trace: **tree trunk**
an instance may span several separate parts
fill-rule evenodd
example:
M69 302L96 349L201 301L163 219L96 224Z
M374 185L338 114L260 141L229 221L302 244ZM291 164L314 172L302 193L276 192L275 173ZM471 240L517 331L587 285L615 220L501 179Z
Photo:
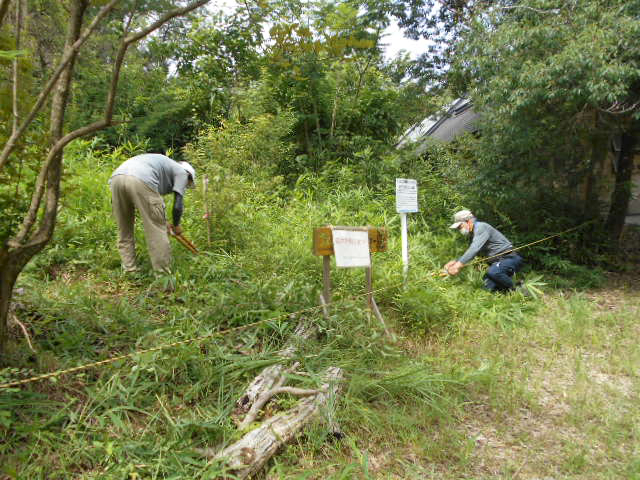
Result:
M620 242L624 226L632 191L633 153L637 140L637 131L623 133L621 140L621 147L618 158L617 165L614 190L612 194L610 208L606 226L610 237L610 246L611 250L616 251L620 249Z
M5 249L0 250L0 366L4 363L5 352L4 351L7 340L8 332L8 321L9 309L14 285L18 275L9 263L8 251Z
M0 366L4 363L6 355L5 348L8 337L8 322L9 310L12 297L13 288L20 273L28 262L41 248L35 251L32 249L22 249L17 252L12 251L5 247L0 247Z
M590 156L588 162L584 195L583 200L583 212L586 218L593 219L598 217L600 213L599 206L598 187L598 183L600 176L600 168L606 157L608 146L608 137L601 135L596 135L592 140L590 147Z

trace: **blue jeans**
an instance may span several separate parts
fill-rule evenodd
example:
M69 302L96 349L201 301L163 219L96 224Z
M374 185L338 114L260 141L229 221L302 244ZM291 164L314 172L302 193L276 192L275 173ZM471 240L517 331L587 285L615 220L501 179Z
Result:
M523 264L523 260L519 255L512 253L491 264L487 272L484 277L484 287L488 290L493 292L500 291L507 291L513 289L514 285L511 277L515 274L514 273L520 270Z

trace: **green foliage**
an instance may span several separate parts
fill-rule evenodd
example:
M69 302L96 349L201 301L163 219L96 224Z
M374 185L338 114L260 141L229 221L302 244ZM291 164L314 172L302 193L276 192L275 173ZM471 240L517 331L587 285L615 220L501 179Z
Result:
M475 149L476 173L470 187L478 198L489 198L496 208L513 218L525 208L531 213L517 222L524 228L531 229L538 225L578 224L585 218L596 218L599 214L598 201L609 187L606 174L601 168L612 135L630 128L638 114L640 58L634 49L624 48L638 36L637 2L606 2L595 0L572 3L543 0L530 0L513 7L490 6L476 15L458 46L458 52L450 76L451 83L460 91L470 94L477 112L481 113L481 136ZM580 188L588 179L593 183L591 194Z
M262 60L279 60L259 70L252 19L230 20L224 27L204 20L175 24L147 43L125 67L122 114L135 120L102 138L74 142L65 152L65 174L57 228L52 245L32 262L20 280L14 313L26 326L37 351L26 350L18 333L11 354L16 367L0 370L0 383L174 342L190 341L18 389L4 390L0 397L1 475L30 478L220 478L230 473L199 454L199 449L224 446L241 436L231 420L235 400L261 368L281 361L281 349L302 317L318 327L319 335L299 346L295 360L301 363L289 384L317 389L323 369L336 365L345 369L345 386L333 414L347 438L328 444L329 426L318 423L266 468L279 477L314 475L324 478L383 475L369 461L376 448L412 451L430 463L470 462L474 443L456 429L468 407L499 395L526 396L509 375L510 352L475 349L481 343L527 332L547 305L541 298L553 288L589 288L602 278L600 271L576 266L567 256L580 247L579 237L566 237L527 252L531 272L524 280L535 296L489 294L481 289L484 265L469 266L457 277L435 277L443 264L467 248L464 239L447 229L452 211L467 206L502 228L515 243L536 239L561 218L559 212L547 208L548 223L534 224L504 207L512 199L499 187L478 189L477 168L488 165L488 150L474 138L462 138L455 146L430 145L422 158L394 147L396 135L419 107L398 72L381 64L369 29L387 19L366 20L352 4L321 5L309 29L301 22L277 25L277 44ZM180 153L197 168L197 189L187 192L183 227L202 253L196 257L172 242L173 272L157 278L151 275L142 228L135 230L142 271L133 275L121 273L107 180L116 166L134 154L181 145L192 139ZM376 225L389 229L389 251L373 254L375 299L398 340L392 341L366 308L363 271L331 268L333 302L326 317L317 308L322 262L311 254L312 228L323 225ZM394 178L416 178L420 184L420 212L409 219L411 266L407 286L403 288L399 219L395 211ZM96 59L86 58L72 116L80 124L94 115L104 77ZM558 313L557 332L578 345L589 337L588 305L578 297ZM411 459L392 466L421 479L432 474ZM584 471L586 463L577 449L567 463L567 470ZM1 208L15 201L13 184L0 187ZM261 320L260 326L218 337L212 333ZM292 406L293 398L282 396L263 415ZM436 345L446 352L458 341L471 342L467 349L439 355ZM97 58L111 37L107 30L93 48ZM176 65L175 77L167 75L168 64ZM161 5L156 1L137 4L141 8Z
M292 146L284 140L292 128L293 116L287 112L279 115L264 115L253 118L246 126L237 121L227 121L220 127L212 127L202 132L197 141L187 147L184 154L198 170L201 179L208 178L208 188L195 203L194 209L205 214L209 211L209 221L215 224L215 242L220 247L234 249L246 242L266 226L253 223L262 211L268 216L269 205L278 202L282 178L276 175L279 164L286 163L291 155Z
M365 184L356 165L333 165L320 175L302 174L294 188L286 189L275 177L281 157L293 154L286 138L295 120L290 113L259 116L246 123L235 121L202 132L201 137L187 148L184 155L197 166L199 183L208 175L214 243L207 245L207 225L198 218L206 197L200 188L187 194L184 224L188 235L204 252L197 257L173 244L175 293L164 293L148 274L148 264L137 277L120 273L106 182L115 165L146 148L144 144L128 144L110 153L99 140L76 142L66 154L67 173L59 225L52 247L21 277L20 318L29 325L38 354L16 356L28 372L4 371L1 378L10 379L93 361L131 351L201 336L221 329L266 319L261 327L151 353L35 386L43 399L21 399L15 391L1 407L3 472L50 479L74 471L90 476L98 470L106 478L184 475L202 478L223 476L223 468L204 459L196 450L234 441L239 434L229 418L236 397L260 368L275 363L298 318L288 314L316 305L321 285L321 262L309 252L312 228L323 224L384 225L390 229L390 252L374 254L374 285L379 306L400 336L453 338L471 324L500 329L522 328L541 305L516 294L498 297L480 290L482 270L470 269L457 278L430 278L453 253L464 248L462 239L445 229L450 212L436 219L427 214L411 220L412 269L408 289L402 288L398 219L395 213L391 179L401 173L389 158L382 171L388 183L375 189ZM493 388L496 371L439 364L427 358L408 358L401 344L390 343L375 319L366 315L362 270L332 269L334 304L328 319L315 310L302 314L320 328L319 338L301 345L297 359L309 376L292 375L292 385L316 389L320 372L329 365L342 366L348 374L343 399L337 406L336 417L351 440L365 428L373 439L388 437L389 428L398 433L400 441L418 442L424 424L451 422L472 391ZM446 212L450 204L439 205L436 196L452 191L440 160L416 172L431 191L423 200L430 210ZM321 457L326 448L327 427L317 425L303 445L307 456ZM299 455L284 453L271 468L285 473L297 468ZM465 445L448 446L464 457ZM292 401L282 398L276 408L286 408ZM438 445L423 446L434 456ZM62 399L52 410L49 398ZM145 244L138 231L138 246Z
M179 149L194 139L198 131L207 125L219 123L219 118L228 115L232 102L231 95L234 87L254 78L258 70L257 45L262 38L259 24L243 10L226 16L219 13L214 15L193 13L189 20L175 20L162 28L161 34L135 49L131 48L122 70L116 113L127 122L105 132L104 137L113 146L134 137L148 140L151 151L162 152L169 148ZM77 86L70 107L72 125L77 127L102 116L110 72L102 67L106 60L114 56L118 46L119 30L104 25L99 34L89 39L90 46L78 65ZM137 3L133 8L147 14L167 8L167 2Z

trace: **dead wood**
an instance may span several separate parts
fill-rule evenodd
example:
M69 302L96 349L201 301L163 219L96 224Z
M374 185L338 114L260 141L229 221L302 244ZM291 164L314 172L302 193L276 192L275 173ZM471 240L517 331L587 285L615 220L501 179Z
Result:
M323 408L331 409L332 400L338 394L343 374L342 369L335 367L330 367L323 373L324 381L322 386L310 396L299 401L297 406L287 411L269 418L258 427L248 433L241 439L218 453L210 450L202 451L205 455L214 459L224 461L238 479L243 479L249 477L259 471L274 454L284 445L291 441L304 426L319 416Z
M248 387L245 392L236 403L236 408L234 414L236 418L248 413L261 396L277 387L281 387L286 379L286 374L293 370L297 366L287 369L283 363L279 363L265 368L251 383ZM312 325L305 319L301 319L296 328L290 340L279 355L285 359L292 358L301 343L310 338L316 331L316 327Z

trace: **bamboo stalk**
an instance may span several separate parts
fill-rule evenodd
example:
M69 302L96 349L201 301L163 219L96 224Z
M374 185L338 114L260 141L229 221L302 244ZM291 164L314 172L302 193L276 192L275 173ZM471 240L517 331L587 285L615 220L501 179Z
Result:
M209 181L208 176L205 175L203 181L203 192L205 211L205 217L207 221L208 245L209 249L211 246L211 219L209 203L208 191L208 187Z

